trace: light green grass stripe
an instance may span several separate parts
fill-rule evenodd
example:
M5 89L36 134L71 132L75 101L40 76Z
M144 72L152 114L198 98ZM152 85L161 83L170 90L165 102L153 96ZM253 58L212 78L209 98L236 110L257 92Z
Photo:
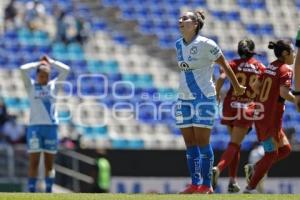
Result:
M203 195L192 195L160 194L162 195L156 194L85 194L81 193L59 194L42 194L36 193L38 194L22 193L0 193L0 200L300 200L300 195L284 195L276 194L272 195L258 194L249 195L245 194L227 195L225 194Z

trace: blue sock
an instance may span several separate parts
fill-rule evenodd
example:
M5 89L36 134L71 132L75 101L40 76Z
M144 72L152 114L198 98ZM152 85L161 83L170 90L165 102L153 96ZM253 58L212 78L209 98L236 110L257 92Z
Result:
M28 178L28 191L31 192L36 192L36 186L37 178Z
M50 177L46 177L45 179L46 187L46 191L47 193L51 193L52 191L52 187L54 182L54 178Z
M201 174L201 166L200 161L201 163L199 147L197 146L190 146L192 147L187 147L186 155L187 157L187 161L188 167L192 181L192 184L195 185L200 185Z
M200 147L201 159L201 165L202 163L201 169L201 173L203 178L203 182L202 184L206 186L211 187L212 170L214 159L213 149L212 148L210 144L208 144L208 145L204 147Z

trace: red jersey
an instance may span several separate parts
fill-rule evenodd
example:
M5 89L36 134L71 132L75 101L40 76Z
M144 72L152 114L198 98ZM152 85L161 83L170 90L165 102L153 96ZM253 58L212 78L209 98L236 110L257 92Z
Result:
M238 80L240 84L246 87L246 90L244 94L239 96L235 96L233 93L234 89L233 90L232 84L224 100L224 104L226 100L226 102L232 101L245 102L252 102L255 98L256 97L255 92L251 89L250 84L254 82L258 76L262 73L265 68L265 66L260 62L254 58L253 57L249 59L237 59L233 60L229 63Z
M287 65L281 61L277 60L270 64L260 78L262 85L261 84L260 94L256 98L257 105L256 106L255 117L259 117L255 121L256 130L258 138L261 141L273 136L278 142L281 137L283 132L282 129L282 118L284 110L284 99L280 95L280 87L283 86L290 88L292 80L293 73L291 68Z
M248 128L252 126L253 120L254 104L253 102L256 96L255 92L251 89L250 84L252 84L263 71L266 67L260 62L253 57L249 59L237 59L233 60L229 63L238 80L241 85L246 86L246 90L244 94L239 96L234 95L234 90L232 85L227 93L223 103L223 114L221 122L223 124L233 126L239 126Z

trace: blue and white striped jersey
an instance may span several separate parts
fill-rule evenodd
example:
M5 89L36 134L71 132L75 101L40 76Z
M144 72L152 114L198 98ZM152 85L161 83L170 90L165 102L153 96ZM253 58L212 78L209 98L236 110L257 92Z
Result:
M66 76L67 76L70 69L68 66L58 61L51 62L52 66L56 67L59 72L58 77L50 81L49 81L47 85L41 85L34 81L36 80L31 79L29 74L30 70L37 68L40 62L34 62L23 65L20 67L23 80L29 97L30 107L30 125L46 125L57 124L56 114L54 106L55 100L55 96L57 92L57 82L65 80Z
M216 95L214 83L212 79L213 70L213 64L215 60L219 58L222 54L222 52L215 42L212 40L199 35L189 44L185 44L182 38L176 41L176 46L178 65L181 71L180 77L179 94L179 99L195 99L199 95L203 94L207 97Z

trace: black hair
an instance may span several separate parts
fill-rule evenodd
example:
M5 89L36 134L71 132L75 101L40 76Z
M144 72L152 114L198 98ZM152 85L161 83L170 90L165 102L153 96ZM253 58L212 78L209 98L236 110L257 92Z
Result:
M256 53L254 52L255 48L255 43L250 39L245 39L241 40L238 44L238 53L241 58L249 58L253 57Z
M196 34L197 36L199 32L202 28L204 24L205 17L204 15L204 11L197 11L193 12L195 16L195 20L198 24L196 30Z
M275 42L271 41L269 42L268 47L270 49L274 49L274 53L277 58L280 58L282 55L283 51L288 51L290 54L292 50L291 44L293 43L291 41L285 40L279 40Z

